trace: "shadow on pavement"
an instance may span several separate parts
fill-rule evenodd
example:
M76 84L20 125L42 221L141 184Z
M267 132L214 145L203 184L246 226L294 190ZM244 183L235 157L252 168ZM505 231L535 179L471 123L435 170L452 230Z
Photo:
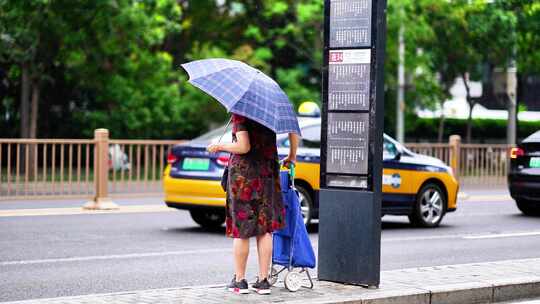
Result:
M225 228L224 226L216 228L205 228L198 226L194 226L192 227L172 228L167 229L166 232L175 233L203 233L207 234L208 233L225 235Z
M436 229L437 231L450 229L454 226L442 223L439 227L434 228L430 228L416 227L407 222L382 221L382 230L425 230ZM218 228L204 228L196 225L190 227L172 228L167 229L165 232L172 233L189 233L214 234L225 235L225 225ZM317 234L319 231L319 223L313 223L308 226L307 230L309 234ZM527 216L520 214L513 215L514 216L522 217L535 218L532 216Z
M510 217L519 218L536 219L540 219L540 214L536 215L530 215L524 214L518 211L516 213L509 215Z

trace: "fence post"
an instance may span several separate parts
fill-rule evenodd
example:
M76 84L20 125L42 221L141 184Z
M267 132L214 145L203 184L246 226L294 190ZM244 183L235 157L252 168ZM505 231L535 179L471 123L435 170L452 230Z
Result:
M452 135L449 137L450 155L450 166L452 169L456 178L457 179L458 179L460 174L459 170L460 160L460 156L461 148L460 150L461 142L461 137L458 135Z
M108 196L108 174L109 164L108 166L109 158L108 154L109 144L109 131L106 129L96 129L94 135L95 144L94 149L94 175L95 195L93 200L86 203L83 208L85 209L100 210L118 209L118 205L113 202Z

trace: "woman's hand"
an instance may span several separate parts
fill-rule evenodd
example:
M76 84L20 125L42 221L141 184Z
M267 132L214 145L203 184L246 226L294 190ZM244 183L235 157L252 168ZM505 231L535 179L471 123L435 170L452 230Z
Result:
M211 153L216 153L223 150L221 144L210 144L209 146L208 144L207 151Z
M293 156L289 155L284 159L282 160L283 164L284 167L289 168L290 168L290 164L296 165L296 156Z

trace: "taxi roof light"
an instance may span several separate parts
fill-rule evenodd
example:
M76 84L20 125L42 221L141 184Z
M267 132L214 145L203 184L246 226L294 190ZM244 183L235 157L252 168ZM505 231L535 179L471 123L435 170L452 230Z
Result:
M298 115L300 116L313 117L319 117L321 116L321 112L319 107L318 104L312 101L305 101L299 106L298 111Z

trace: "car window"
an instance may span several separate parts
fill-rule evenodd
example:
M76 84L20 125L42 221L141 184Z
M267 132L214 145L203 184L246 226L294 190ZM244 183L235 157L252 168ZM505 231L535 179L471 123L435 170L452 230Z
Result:
M307 127L302 130L302 140L300 145L303 147L310 148L320 148L321 140L321 127L320 125L317 125L313 126Z
M193 141L197 142L201 142L210 141L216 138L220 137L224 134L226 125L224 125L216 129L210 131L198 137L193 139ZM224 142L230 141L230 137L231 137L230 133L232 132L232 124L228 124L230 125L227 128L227 133L226 131L224 138L221 140Z
M306 127L301 129L302 135L302 139L299 144L300 147L311 148L320 148L320 144L321 126L319 125L312 126ZM283 147L289 147L290 143L288 137L280 142L278 139L278 146Z
M390 141L385 138L383 142L383 159L394 159L398 153L396 145Z

